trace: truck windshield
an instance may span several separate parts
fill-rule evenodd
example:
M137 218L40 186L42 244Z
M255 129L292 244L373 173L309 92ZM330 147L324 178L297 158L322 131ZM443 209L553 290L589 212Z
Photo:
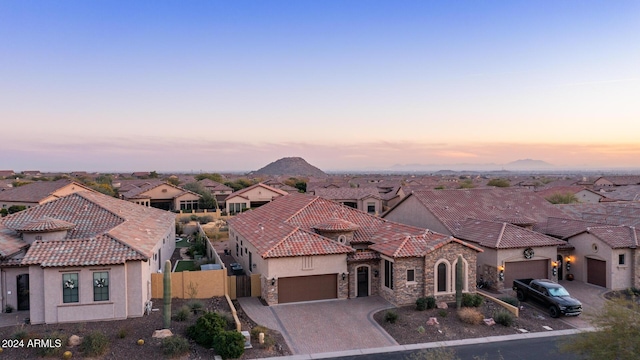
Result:
M548 288L548 289L550 296L557 297L566 296L570 296L570 295L566 290L565 288L561 287L554 287L552 288Z

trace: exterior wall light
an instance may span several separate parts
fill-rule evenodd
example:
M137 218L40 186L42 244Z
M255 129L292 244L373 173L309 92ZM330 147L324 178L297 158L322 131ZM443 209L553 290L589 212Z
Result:
M568 257L566 259L566 270L569 271L570 271L571 265L571 259L572 258Z
M277 279L273 278L271 280L271 285L274 286L276 282L276 280Z
M499 275L499 281L504 281L504 266L500 266L499 268L499 272L498 277Z
M557 276L557 272L558 270L557 266L557 262L553 262L552 265L552 274L554 277Z
M346 278L346 275L347 274L343 273L341 275L343 282Z
M378 270L374 270L374 276L376 279L379 275L379 271Z

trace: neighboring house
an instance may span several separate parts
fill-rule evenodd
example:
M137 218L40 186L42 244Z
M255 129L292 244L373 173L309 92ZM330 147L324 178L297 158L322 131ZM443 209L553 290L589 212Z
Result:
M20 206L24 206L28 208L54 200L72 193L84 191L95 191L80 183L66 179L62 179L57 181L38 181L10 189L0 192L0 208L8 208L15 205Z
M367 188L317 188L314 192L315 195L327 199L335 201L355 209L366 212L370 214L379 215L382 211L382 201L377 188L373 187Z
M607 176L601 177L595 180L593 185L597 188L602 187L624 186L631 185L640 185L640 176L634 175L636 176Z
M438 300L450 301L455 298L455 269L461 255L463 264L464 280L462 286L465 292L475 292L476 255L481 249L458 239L419 228L391 222L320 197L301 194L293 194L280 197L268 204L228 220L231 254L251 274L261 274L262 298L269 304L326 299L342 299L378 295L397 305L413 304L420 297L434 295Z
M30 177L38 177L42 176L42 174L41 172L36 170L31 170L33 171L22 171L22 175Z
M478 260L482 268L477 269L478 275L483 275L484 280L492 281L496 288L507 288L511 285L506 281L500 282L498 276L501 269L504 273L505 279L510 280L512 275L519 276L528 273L532 277L548 277L557 258L557 247L562 244L541 234L537 235L531 230L544 230L549 217L567 217L562 211L530 190L522 189L503 189L490 188L486 189L442 190L417 191L408 195L400 203L383 215L385 219L420 227L432 229L434 231L458 237L461 233L466 240L487 245L483 247L487 252ZM475 232L483 231L487 237L484 241L468 231L470 227ZM496 243L506 235L499 233L503 228L510 237L505 243ZM532 242L527 246L522 242L513 242L519 238ZM514 243L503 247L509 240ZM527 258L524 251L530 248L533 252L527 250ZM497 241L492 245L488 245L493 241Z
M74 193L8 216L0 220L0 292L2 296L2 310L8 304L19 310L29 311L30 322L36 324L122 319L143 316L145 304L150 300L151 273L163 270L164 262L172 256L175 246L175 214L151 208L143 207L95 192L86 191Z
M140 205L171 211L184 210L195 210L199 209L199 205L200 195L169 183L161 180L149 181L149 180L144 181L123 182L118 191L120 198Z
M623 201L640 202L640 185L629 185L625 186L621 186L604 189L602 188L599 193L600 194L607 199L602 201Z
M546 234L568 241L567 242L568 247L559 254L558 262L563 264L559 278L566 278L566 274L572 274L575 279L611 289L623 289L631 287L640 287L640 254L638 250L638 233L634 226L612 225L602 223L564 218L549 218L547 225ZM627 220L623 217L610 216L608 220L614 223L622 223ZM567 260L570 261L570 267L566 268Z
M536 192L539 196L548 199L554 195L560 194L558 195L570 194L574 195L577 201L581 203L597 203L606 197L604 194L596 192L587 188L583 186L552 186L540 190Z
M230 187L207 178L206 178L199 181L198 182L213 195L217 202L219 209L225 209L226 207L225 200L229 195L233 193L233 189Z
M492 287L501 290L511 288L514 280L521 278L546 278L555 280L563 278L558 275L557 248L566 244L565 242L537 232L504 222L473 219L467 219L456 232L455 237L475 244L485 251L477 255L478 273L485 280L492 281ZM553 270L554 262L556 267L556 275Z
M12 170L0 170L0 178L4 178L13 177L15 174L16 173Z
M225 200L227 214L236 214L252 208L256 208L268 203L277 198L288 194L286 191L280 190L261 183L258 183L230 194Z

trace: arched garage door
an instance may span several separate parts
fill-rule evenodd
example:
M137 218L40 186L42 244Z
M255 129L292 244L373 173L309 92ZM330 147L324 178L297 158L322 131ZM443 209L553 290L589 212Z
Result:
M547 260L529 260L531 261L508 262L505 263L505 288L509 288L513 286L513 281L516 279L530 278L537 279L544 279L548 277L549 261Z
M328 274L326 275L320 275L282 278L278 278L278 303L284 303L306 301L329 299L333 299L337 298L337 274Z
M593 284L604 287L606 287L606 261L589 258L587 258L587 282Z

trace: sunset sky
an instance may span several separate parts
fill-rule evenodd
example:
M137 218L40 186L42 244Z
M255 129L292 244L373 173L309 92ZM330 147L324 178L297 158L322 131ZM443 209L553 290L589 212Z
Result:
M542 160L560 167L593 168L640 167L640 1L209 1L23 1L0 1L0 170L81 171L253 171L281 157L300 156L324 170L380 170L399 164L502 164L525 158Z

